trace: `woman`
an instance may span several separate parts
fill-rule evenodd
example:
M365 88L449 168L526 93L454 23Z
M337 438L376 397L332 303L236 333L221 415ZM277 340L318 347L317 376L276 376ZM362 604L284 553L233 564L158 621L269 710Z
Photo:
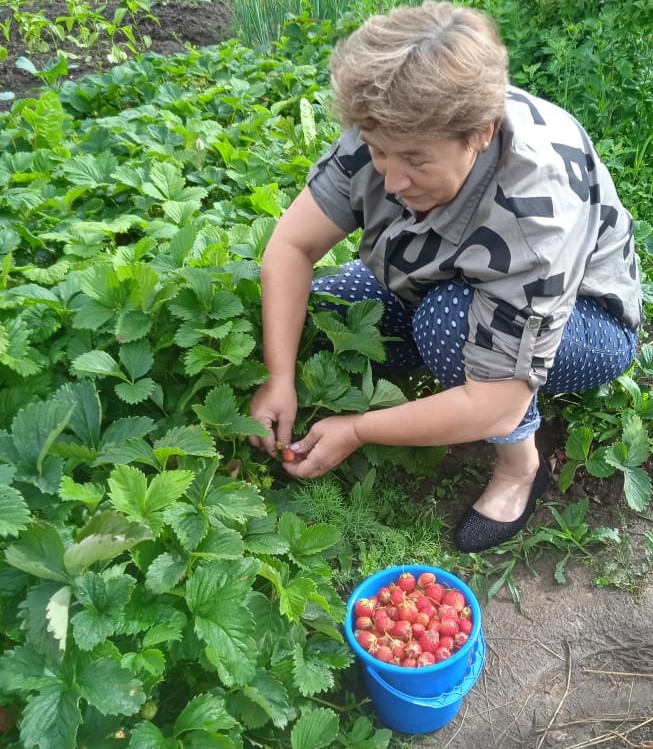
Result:
M612 181L585 131L567 112L508 84L506 50L489 18L479 10L428 1L418 8L403 7L370 19L335 49L331 64L335 106L345 128L341 137L310 172L307 184L279 222L263 257L262 274L265 361L271 376L252 398L251 414L270 430L268 437L251 442L274 454L275 442L291 443L297 404L294 382L296 356L310 289L351 301L373 298L384 302L383 334L404 336L405 345L392 348L390 363L408 368L425 364L442 383L444 391L394 408L322 419L291 446L298 459L284 464L291 476L308 478L322 475L366 443L421 446L455 444L484 439L495 444L496 462L489 484L458 526L455 540L462 551L480 551L511 539L527 522L549 481L549 472L535 445L535 433L539 425L536 392L577 392L610 381L624 371L635 355L641 303L631 217L620 203ZM346 265L340 274L312 282L312 266L337 242L361 226L360 259Z

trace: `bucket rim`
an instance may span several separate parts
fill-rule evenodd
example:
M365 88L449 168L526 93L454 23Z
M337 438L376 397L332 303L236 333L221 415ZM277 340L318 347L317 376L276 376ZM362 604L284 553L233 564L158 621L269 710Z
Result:
M446 671L463 659L469 657L471 649L481 634L481 608L476 596L466 582L450 571L426 564L407 564L391 566L380 570L365 578L352 592L347 602L344 626L346 637L350 645L365 664L376 670L386 673L406 676L410 672L431 675ZM362 597L361 591L366 588L376 579L386 578L391 579L403 572L419 573L427 571L438 575L451 585L455 585L464 594L466 601L472 610L473 628L465 645L443 661L416 669L408 669L402 666L383 662L372 656L360 645L356 639L352 625L353 615L353 608L357 600Z
M434 697L427 697L411 696L387 683L373 666L366 667L367 674L376 681L378 685L395 697L411 704L436 710L442 709L460 701L472 689L479 677L484 664L486 652L486 642L481 632L475 644L474 649L473 659L462 681L456 685Z

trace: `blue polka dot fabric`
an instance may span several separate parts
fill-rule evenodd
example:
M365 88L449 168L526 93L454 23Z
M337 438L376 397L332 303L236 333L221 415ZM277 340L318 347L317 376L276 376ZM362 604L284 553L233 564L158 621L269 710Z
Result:
M402 341L386 343L388 356L385 366L390 371L420 370L426 366L446 389L465 382L463 350L468 331L468 315L474 288L466 284L443 282L434 285L415 309L408 308L393 294L384 288L359 259L344 265L341 274L316 279L311 287L314 293L325 293L352 302L375 298L383 302L385 311L380 328L383 335L400 337ZM554 363L542 392L550 393L580 392L611 381L624 371L634 358L638 336L589 297L579 297L566 325ZM539 426L541 421L535 395L522 421L512 434L506 437L490 438L489 442L517 442L531 435ZM316 307L338 308L333 302L321 301L316 297Z

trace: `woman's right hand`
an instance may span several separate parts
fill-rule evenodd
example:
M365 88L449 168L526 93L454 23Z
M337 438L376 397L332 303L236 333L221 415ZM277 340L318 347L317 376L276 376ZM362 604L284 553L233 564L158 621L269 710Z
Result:
M277 452L277 443L281 443L284 447L292 443L292 431L297 411L297 397L294 382L284 378L271 376L255 393L250 404L250 415L258 421L269 430L268 435L262 438L254 435L249 437L250 444L266 451L273 457Z

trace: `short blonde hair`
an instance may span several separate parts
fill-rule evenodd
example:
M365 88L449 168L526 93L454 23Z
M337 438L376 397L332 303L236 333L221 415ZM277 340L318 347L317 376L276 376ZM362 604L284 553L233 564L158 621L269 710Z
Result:
M419 137L444 137L466 139L491 123L499 124L503 116L508 78L508 54L492 19L481 11L447 2L426 1L419 7L397 7L385 15L373 15L358 29L336 46L331 58L331 79L336 115L345 126L355 126L365 130L379 129Z

